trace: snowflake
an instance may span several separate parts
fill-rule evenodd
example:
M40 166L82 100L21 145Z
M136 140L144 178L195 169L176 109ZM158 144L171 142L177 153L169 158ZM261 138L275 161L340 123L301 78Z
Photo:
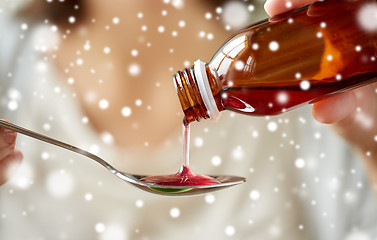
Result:
M174 207L172 208L171 208L169 213L172 218L178 218L180 216L180 212L179 208L175 207Z
M84 195L84 199L87 201L92 201L93 199L93 195L91 193L87 193Z
M211 162L213 166L220 166L222 162L222 160L220 156L214 156L211 158Z
M237 1L230 1L225 4L222 12L222 19L224 23L225 24L230 26L231 27L238 28L243 26L246 25L249 20L249 13L247 8L244 3Z
M277 101L281 104L283 105L287 103L289 99L288 94L285 92L281 92L277 94Z
M288 3L287 1L285 5L286 7L287 8L289 9L292 8L292 2L288 1Z
M135 101L135 105L139 107L142 106L142 100L140 99L136 99Z
M204 142L203 138L199 137L196 137L194 141L195 146L199 148L203 146Z
M377 30L377 4L375 3L365 3L365 5L360 8L358 14L358 22L361 27L366 31L371 32L376 32Z
M161 33L165 32L165 27L161 25L162 26L158 26L158 32Z
M36 63L36 70L39 72L45 72L47 69L47 64L45 62L41 61L40 61Z
M131 54L134 58L135 57L138 55L138 50L134 49L132 51L131 49Z
M198 35L200 39L201 38L203 38L207 35L206 34L204 31L200 31Z
M50 158L50 154L47 152L42 152L41 157L43 160L48 160Z
M259 44L257 43L253 43L252 46L253 51L254 50L258 50L259 48Z
M178 23L178 26L182 28L186 26L186 22L184 20L180 20Z
M269 44L269 49L274 52L278 50L279 49L279 45L277 41L271 41Z
M180 9L184 8L184 1L182 0L172 0L171 4L174 5L172 6L178 9Z
M72 24L76 22L76 18L74 16L70 16L68 19L68 21L71 25Z
M114 17L112 20L113 24L116 24L114 25L119 24L120 21L118 17Z
M68 196L72 193L75 183L73 178L71 174L63 170L58 170L60 171L55 171L50 173L47 177L46 182L46 186L49 193L55 197L59 197L59 198Z
M278 126L276 122L274 121L270 121L267 125L267 129L272 132L275 132L278 128Z
M242 70L243 70L244 66L244 62L240 60L236 61L235 65L235 69L239 71Z
M232 155L233 159L238 160L242 159L244 156L244 151L242 147L243 146L238 146L232 151Z
M281 236L281 231L282 231L280 226L275 224L273 226L272 224L269 228L269 233L272 237L277 238L280 236Z
M129 117L132 113L132 111L130 107L125 106L125 107L122 108L121 112L122 116L127 117Z
M80 66L81 65L83 65L83 61L84 62L82 58L79 58L76 60L76 64Z
M367 233L357 230L357 231L355 230L353 231L346 236L345 240L371 240L371 239L368 235Z
M257 130L253 130L252 133L252 137L254 138L258 138L259 136L259 132Z
M105 227L101 233L101 240L107 240L122 239L126 239L126 233L123 226L121 224L113 223L115 224L111 224Z
M12 177L11 179L11 183L15 186L21 189L26 189L30 187L33 181L32 181L34 174L34 172L32 168L29 164L25 162L18 168L18 166L17 165L9 167L9 172ZM16 173L15 175L12 173Z
M14 111L18 109L18 103L16 101L12 100L11 99L8 103L8 108L10 111Z
M235 226L229 225L227 226L226 226L224 231L227 236L232 236L234 235L236 231L234 227Z
M95 227L95 231L98 233L102 233L104 232L106 228L104 224L101 222L97 223L96 223Z
M109 106L110 105L108 100L106 99L101 99L98 104L99 108L103 110L107 109Z
M104 47L103 51L105 54L109 54L111 51L110 47L106 46L107 47Z
M215 202L215 196L212 194L207 194L205 197L205 202L209 204L211 204Z
M84 45L84 50L88 51L88 49L89 51L91 47L90 42L88 39Z
M212 33L208 33L207 36L207 40L213 40L214 36Z
M139 200L136 201L135 204L137 208L142 208L144 205L144 201L139 199Z
M110 145L114 144L114 138L112 134L108 132L103 132L101 135L101 139L105 144Z
M309 89L310 87L310 82L306 80L304 80L300 82L300 88L305 91Z
M297 158L299 159L296 159L295 164L296 167L300 169L305 167L305 160L301 158Z
M249 195L251 199L255 201L259 199L260 197L260 192L257 190L252 190Z
M134 63L130 65L128 69L130 75L133 76L138 76L140 74L141 70L141 68L139 64L135 63Z
M26 31L28 28L28 24L26 23L22 23L20 27L22 29L20 30Z

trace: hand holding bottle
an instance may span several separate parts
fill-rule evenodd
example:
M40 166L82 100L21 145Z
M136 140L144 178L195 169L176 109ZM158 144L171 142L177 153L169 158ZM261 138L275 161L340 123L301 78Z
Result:
M4 184L13 174L16 169L21 163L23 157L21 152L15 150L16 132L0 127L0 186Z
M377 82L348 92L342 93L322 101L315 103L313 107L313 115L315 119L322 123L331 124L335 131L351 144L352 146L360 152L365 160L369 174L373 182L377 185ZM316 1L310 0L292 0L288 1L274 0L268 0L265 4L265 9L268 14L272 16L286 11L292 9L298 8Z

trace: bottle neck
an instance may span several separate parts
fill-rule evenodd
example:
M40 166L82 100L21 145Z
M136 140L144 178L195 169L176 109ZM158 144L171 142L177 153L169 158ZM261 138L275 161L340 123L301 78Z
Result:
M218 77L216 71L212 69L203 62L198 59L191 68L179 71L173 77L177 93L183 110L185 115L185 121L189 122L198 121L209 118L212 120L216 120L220 117L220 112L214 97L219 91L221 89Z

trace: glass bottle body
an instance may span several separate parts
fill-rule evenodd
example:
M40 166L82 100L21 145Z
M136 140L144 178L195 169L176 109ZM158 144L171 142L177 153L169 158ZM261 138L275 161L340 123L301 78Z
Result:
M377 33L364 28L359 20L363 8L367 4L377 4L376 1L327 0L323 2L317 2L303 8L268 19L252 25L232 36L218 51L206 66L206 75L216 107L219 111L229 110L248 115L257 116L276 115L319 100L331 95L370 83L377 80ZM212 113L208 111L208 103L202 99L203 95L198 94L199 88L192 87L198 82L198 74L193 67L183 75L179 74L180 80L185 82L190 76L192 81L186 86L192 89L192 106L188 106L182 103L185 97L179 91L178 75L175 76L177 89L186 118L188 122L210 117Z

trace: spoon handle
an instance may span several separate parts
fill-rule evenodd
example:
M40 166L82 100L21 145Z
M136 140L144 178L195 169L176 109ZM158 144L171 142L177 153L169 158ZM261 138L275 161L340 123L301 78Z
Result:
M109 170L114 173L119 172L114 167L101 158L89 152L69 144L60 141L46 136L30 130L24 128L11 123L0 119L0 126L17 132L28 136L42 141L56 146L64 148L71 151L85 156L88 157L97 162Z

